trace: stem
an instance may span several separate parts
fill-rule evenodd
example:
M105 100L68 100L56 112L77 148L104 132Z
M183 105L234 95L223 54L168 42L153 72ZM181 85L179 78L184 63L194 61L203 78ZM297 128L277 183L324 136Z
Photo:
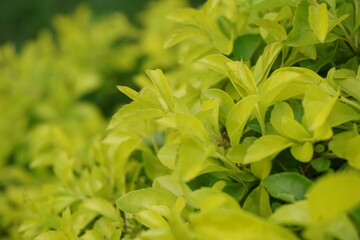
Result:
M228 166L232 169L237 169L234 163L232 162L227 158L221 154L217 152L216 153L216 157L220 159L224 164Z
M360 105L342 96L340 96L340 101L341 101L350 105L354 107L359 110L360 110Z
M153 135L152 135L150 139L154 148L155 152L158 153L159 152L159 148L155 139Z
M277 161L279 165L282 169L284 172L288 172L289 171L287 167L284 165L280 159L277 159Z
M338 25L344 34L345 40L349 47L355 55L356 53L357 55L357 48L353 41L352 40L351 36L350 36L345 28L342 23L338 23L340 24Z

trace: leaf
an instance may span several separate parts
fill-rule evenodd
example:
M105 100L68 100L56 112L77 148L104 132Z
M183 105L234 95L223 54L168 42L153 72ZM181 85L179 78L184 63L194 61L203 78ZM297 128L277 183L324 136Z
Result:
M307 141L302 144L296 144L292 146L290 150L295 159L302 162L307 162L311 161L314 153L314 151L312 143Z
M72 222L71 211L70 213L70 208L67 208L62 214L60 230L62 231L64 235L67 240L78 240L78 238L76 234L75 233L74 227Z
M304 110L304 118L307 129L313 131L318 128L325 123L327 119L330 114L332 109L336 102L336 97L331 96L320 87L314 86L310 90L306 92L302 103Z
M277 101L282 101L299 95L304 93L313 86L318 84L324 80L314 72L308 69L295 67L284 67L274 71L270 77L265 81L260 91L261 101L268 106L272 105Z
M195 10L197 9L189 8L181 8L173 11L167 16L167 20L168 19L175 21L179 23L196 26L198 26L198 22L196 21L199 15L199 11Z
M303 226L307 226L311 224L311 220L308 211L308 205L306 200L301 200L303 201L297 201L293 203L283 205L276 210L268 219L271 222L278 223L276 224L290 225Z
M230 111L227 117L226 122L226 127L230 142L232 146L238 144L242 135L243 129L245 125L252 113L254 106L258 100L258 96L256 95L252 95L242 99L237 103L236 103Z
M360 120L360 114L355 111L349 106L343 103L337 101L333 107L331 112L327 120L327 121L331 127L334 127L350 121L355 121Z
M167 38L164 42L163 48L164 47L165 49L171 47L188 39L196 35L203 35L203 33L198 29L194 27L190 26L188 27L183 27L172 31L172 32Z
M283 48L283 44L279 42L274 42L274 43L267 45L264 50L263 53L258 59L255 66L253 73L255 80L256 84L258 84L264 81L268 76L272 66Z
M325 39L327 34L328 28L328 19L327 8L325 3L321 3L320 5L311 5L309 8L309 24L316 36L320 41L320 42L324 42Z
M135 215L136 219L142 224L151 229L162 228L164 228L168 226L168 224L167 222L162 216L155 212L150 210L145 210L140 212Z
M113 220L114 221L119 221L120 217L112 204L106 200L101 198L91 198L93 199L88 199L82 203L82 207L83 207L89 210L96 212Z
M264 179L263 185L272 197L288 202L293 202L304 199L304 196L307 190L312 183L309 179L299 174L292 172L285 172L271 175Z
M226 121L228 114L233 107L234 106L234 102L230 96L224 91L217 89L213 88L215 89L209 89L202 91L201 98L203 100L207 100L211 99L216 100L219 104L219 117L220 121L224 126L226 123Z
M327 231L328 235L332 235L333 237L341 240L345 240L349 239L354 240L359 240L359 235L355 225L354 224L349 218L346 214L341 214L341 215L331 221L328 225Z
M164 117L156 121L159 124L164 127L166 127L174 129L178 131L183 135L194 136L198 137L200 139L207 139L208 135L208 134L201 121L192 115L188 114L175 113L172 113L168 114Z
M246 154L246 152L250 145L242 143L242 144L233 145L227 153L226 156L228 158L233 162L236 163L242 163Z
M357 136L349 140L346 146L344 157L346 159L347 159L350 165L357 169L360 169L360 147L359 149L360 143L360 135L357 135Z
M143 188L145 189L136 190L128 193L116 200L116 206L121 210L128 213L135 214L145 210L151 210L156 212L163 216L167 216L176 199L174 195L164 190L152 188Z
M280 226L274 225L269 223L264 220L242 210L224 209L202 212L194 214L190 217L190 226L194 233L197 239L215 240L224 239L244 239L261 240L265 239L282 240L298 240L298 238L289 230Z
M167 82L163 73L160 69L152 70L148 70L150 69L146 70L146 74L149 76L153 83L157 91L160 95L164 101L170 111L174 108L174 100L172 92Z
M296 10L295 15L293 22L293 27L289 34L287 39L286 42L289 46L300 46L309 45L313 44L317 42L317 39L315 35L313 30L310 27L308 22L309 16L309 11L308 13L309 5L308 1L301 1L301 2Z
M118 90L120 91L133 100L135 100L139 97L136 96L138 96L138 92L137 92L134 90L126 86L117 86Z
M324 157L321 157L317 158L312 161L311 162L311 166L318 172L322 172L328 170L331 164L331 161L328 159Z
M75 234L79 235L80 232L85 229L87 225L97 217L98 213L85 209L80 206L80 208L76 210L72 216L72 222L75 232Z
M220 15L217 19L217 24L219 28L226 38L231 39L232 39L234 34L234 30L233 23L225 16Z
M255 162L251 164L251 170L253 174L257 177L261 179L263 179L269 175L271 171L272 165L272 161L271 156L269 159L265 159L261 161Z
M284 102L277 102L274 106L273 111L272 109L270 121L275 130L284 136L295 140L302 141L310 138L311 136L305 129L302 125L295 120L294 119L294 115L293 111L290 106L290 105Z
M317 54L316 46L314 45L308 45L310 46L305 46L297 47L296 49L300 50L298 51L300 52L307 57L313 60L316 60Z
M344 91L355 98L359 101L360 101L360 90L359 92L360 86L360 76L356 77L354 72L352 70L344 69L339 69L341 70L337 70L334 74L334 82Z
M349 211L360 204L360 183L360 175L356 172L339 172L341 173L329 174L321 178L314 183L307 193L308 199L309 212L312 220L316 222L321 222L333 219L341 214Z
M102 240L98 233L96 231L92 230L87 230L80 238L80 240Z
M264 159L271 156L273 157L283 150L293 145L294 143L286 138L280 136L272 135L267 135L261 137L254 141L254 143L249 147L243 163L246 164L256 162Z
M270 1L266 0L256 0L252 1L246 1L241 5L241 9L248 12L255 12L260 10L267 9L276 8L284 6L296 6L299 4L300 0L274 0Z
M245 210L253 213L259 216L266 218L272 214L272 212L270 204L269 196L267 192L264 188L263 186L258 186L248 195L242 207Z
M337 134L333 137L329 143L329 149L334 152L335 155L342 158L346 158L345 157L347 146L347 144L350 140L358 135L357 132L357 128L355 128L351 131L348 131Z
M142 160L144 169L147 176L152 180L159 176L170 174L170 172L166 165L165 167L163 163L164 162L159 161L159 158L153 152L151 149L144 149L141 155Z
M236 60L242 60L246 61L251 59L251 58L262 42L262 39L260 35L256 34L244 34L246 35L239 36L234 42L233 52L232 54L234 55Z
M293 27L289 34L287 40L284 42L289 46L294 46L292 47L310 45L318 43L319 41L318 37L315 34L309 23L309 9L310 5L308 1L303 0L299 5L296 11L293 23ZM325 35L326 39L323 40L323 42L331 42L337 40L338 36L332 33ZM324 12L323 6L320 11L323 22L325 23L327 18L323 16ZM320 37L324 37L322 31L324 30L320 25ZM328 24L326 27L326 32L328 29ZM315 12L310 14L315 15ZM314 21L316 20L318 19L314 19ZM326 9L326 4L325 7Z
M272 21L268 19L258 19L254 21L254 25L255 24L266 30L269 34L273 36L276 41L282 41L286 39L287 37L286 31L282 25L274 21Z
M213 43L217 50L218 50L225 55L229 55L232 51L233 47L233 41L232 39L228 39L221 31L214 31L210 33L210 36Z
M203 167L209 152L209 148L205 146L202 142L194 138L186 138L180 146L177 156L176 167L174 172L174 176L179 180L186 182L194 178L199 174Z
M49 231L45 232L35 238L35 240L68 240L64 234L62 232L58 231Z
M178 144L166 144L158 151L157 155L161 163L168 168L172 170L176 169L175 168L176 157L179 146Z
M258 93L257 86L255 82L255 80L252 73L246 64L243 63L243 61L237 62L231 61L233 62L227 62L225 66L226 66L226 71L232 83L237 90L241 97L244 98L247 96Z
M188 198L187 199L190 204L194 207L199 209L204 212L207 211L215 209L229 209L236 210L240 209L240 207L238 203L234 198L218 189L212 188L203 187L189 194ZM214 185L216 186L219 182L218 182Z
M157 188L166 190L171 193L178 197L187 195L187 194L191 192L190 187L189 189L188 185L183 182L177 181L173 176L169 175L166 175L158 177L153 181L153 188Z
M209 55L199 60L199 62L205 64L208 68L226 76L227 74L225 68L225 63L229 62L232 60L228 58L221 54L212 54L214 55Z

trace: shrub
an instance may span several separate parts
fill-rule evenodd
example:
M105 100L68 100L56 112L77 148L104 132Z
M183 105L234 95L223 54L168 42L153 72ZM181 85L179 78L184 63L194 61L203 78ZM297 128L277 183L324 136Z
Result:
M117 87L133 101L122 107L113 117L103 138L90 143L84 157L88 163L64 158L53 166L60 182L48 186L36 199L32 209L37 215L31 215L21 226L29 236L42 232L36 239L207 239L359 239L360 225L360 159L359 144L360 96L359 39L360 17L358 1L266 0L247 1L231 0L209 0L200 9L182 8L171 13L168 18L180 24L164 43L165 47L177 46L180 64L168 68L165 76L160 69L146 71L149 79L137 79L143 87L139 92L124 86Z

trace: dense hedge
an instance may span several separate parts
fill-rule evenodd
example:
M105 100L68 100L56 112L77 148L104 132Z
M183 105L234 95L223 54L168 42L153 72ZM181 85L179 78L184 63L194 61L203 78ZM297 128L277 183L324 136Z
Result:
M1 100L3 108L0 141L8 145L1 149L3 189L0 199L5 207L0 210L3 238L46 240L105 239L205 239L274 239L283 240L360 239L360 134L360 16L358 0L335 1L295 0L210 0L198 8L191 8L182 1L164 1L152 3L141 17L145 29L133 28L122 15L115 15L100 22L92 22L86 9L80 8L71 21L63 16L56 20L59 31L57 43L45 34L36 42L29 45L17 56L9 45L2 48L1 60L4 81L0 81ZM145 70L147 77L141 74L134 78L139 90L119 82L118 89L132 101L120 107L104 130L106 122L96 106L100 106L94 93L109 76L128 76Z

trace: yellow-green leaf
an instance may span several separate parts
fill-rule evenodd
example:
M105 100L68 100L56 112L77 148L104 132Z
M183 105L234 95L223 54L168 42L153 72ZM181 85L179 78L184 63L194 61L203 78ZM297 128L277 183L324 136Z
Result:
M330 174L316 181L312 186L308 192L308 200L309 212L311 217L313 221L318 222L326 221L335 218L340 214L347 212L356 207L360 205L360 174L357 172L342 172L340 173Z
M313 146L311 142L306 142L302 144L296 144L291 147L291 152L295 159L302 162L308 162L312 159L313 153Z
M256 162L264 159L268 157L277 155L278 153L287 148L293 145L294 143L288 139L280 136L272 135L267 135L257 139L253 144L249 147L243 163L246 164Z
M302 104L304 109L304 116L305 124L308 130L313 131L320 127L325 123L327 119L330 114L332 109L336 102L336 97L331 96L321 88L317 86L315 86L308 90L305 94Z
M277 41L282 41L286 39L287 37L286 31L282 25L274 21L272 21L268 19L257 19L254 23L269 32L269 34L273 36Z
M242 210L226 209L219 209L217 210L202 212L192 215L190 219L190 226L194 233L197 239L216 240L222 239L233 240L243 239L260 240L268 239L277 240L299 240L290 230L277 225L271 224L256 216Z
M237 103L236 103L230 111L227 117L226 124L227 132L230 139L230 142L233 146L239 143L240 139L242 135L243 129L245 125L252 113L254 107L258 99L258 95L252 95L242 99Z
M152 70L148 70L150 69L146 70L146 74L149 76L153 83L157 91L160 95L167 106L168 110L173 110L174 106L174 101L173 94L162 71L160 69Z
M318 39L323 43L325 39L327 34L328 28L328 19L327 8L325 3L323 3L319 5L313 5L309 7L309 23L311 28L315 34Z

